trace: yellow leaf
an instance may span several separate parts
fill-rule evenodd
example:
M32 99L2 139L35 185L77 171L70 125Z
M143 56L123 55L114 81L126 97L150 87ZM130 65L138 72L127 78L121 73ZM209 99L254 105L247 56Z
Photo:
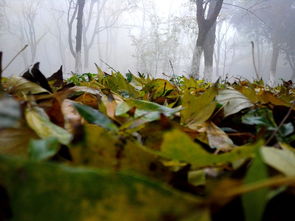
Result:
M47 115L46 114L43 110L43 109L35 107L31 107L33 108L27 108L25 112L25 116L28 124L38 135L39 137L43 138L54 137L61 143L67 145L69 144L72 138L72 136L69 132L62 128L54 124L49 120Z
M193 95L188 92L183 96L182 103L183 109L181 112L181 123L187 125L189 128L189 125L198 124L202 123L206 121L210 118L214 111L216 106L215 98L217 94L217 88L213 87L209 89L203 94L197 97Z

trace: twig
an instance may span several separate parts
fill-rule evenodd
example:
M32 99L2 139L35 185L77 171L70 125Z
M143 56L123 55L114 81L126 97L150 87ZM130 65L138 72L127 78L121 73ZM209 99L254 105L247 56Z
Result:
M29 46L27 45L25 45L11 60L4 68L1 72L1 77L2 75L2 74L11 64L11 62L12 64L14 60Z
M229 3L225 3L225 2L222 4L238 8L243 10L254 16L256 18L263 24L268 28L271 29L270 26L267 25L263 19L262 19L258 16L252 11L250 9L244 8L244 7Z
M107 63L101 59L99 60L104 64L110 69L117 73L119 71L116 70Z
M224 196L228 197L232 197L236 196L250 192L263 188L271 187L276 186L287 185L285 186L294 185L295 183L295 177L293 176L289 177L275 177L265 181L258 182L244 186L239 187L235 188L234 189L224 193Z
M293 101L293 103L289 109L287 113L283 119L280 123L279 125L269 138L266 143L266 145L268 145L270 141L274 138L279 131L282 126L283 126L285 122L288 118L292 112L292 111L295 106L295 101Z
M257 81L259 78L259 76L258 71L256 66L255 55L255 46L253 41L251 41L252 49L252 59L254 68L256 75Z
M171 67L173 75L174 78L175 76L175 74L174 67L171 60L169 60L169 63Z

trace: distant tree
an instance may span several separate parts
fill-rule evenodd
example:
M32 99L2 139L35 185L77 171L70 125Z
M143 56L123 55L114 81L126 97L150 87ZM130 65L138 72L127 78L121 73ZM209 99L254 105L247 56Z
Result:
M75 59L76 72L82 72L82 50L83 48L84 67L88 69L89 61L90 51L96 39L102 31L108 30L113 27L118 21L123 12L127 11L133 8L135 4L134 2L129 2L128 0L124 0L120 1L119 8L115 8L117 9L108 14L102 12L106 10L106 5L110 0L67 0L69 1L67 17L68 29L68 36L69 46L71 53ZM75 20L77 20L76 34L76 38L74 40L73 33Z
M204 71L205 77L210 81L212 77L213 67L213 57L215 41L216 23L217 18L221 10L223 4L223 0L193 0L196 4L197 8L196 13L197 11L197 17L196 15L198 26L198 36L196 44L193 55L192 63L191 68L191 76L195 78L199 78L200 67L200 63L202 55L204 54L205 69Z
M5 25L6 21L6 15L5 10L6 4L6 0L1 0L0 3L0 33Z
M259 51L259 46L260 42L267 42L271 49L271 58L269 64L269 77L271 82L274 82L276 76L279 57L284 54L287 61L292 69L293 66L292 61L292 44L293 40L290 41L288 37L292 32L295 10L295 0L286 0L282 1L272 0L263 0L258 2L253 0L246 1L240 0L235 3L242 7L239 14L233 17L232 22L238 30L252 37Z
M67 18L69 31L68 34L68 39L71 53L75 59L75 72L77 73L81 73L82 71L82 48L83 28L83 18L84 14L85 0L69 0L68 14ZM73 34L74 23L75 19L77 20L76 27L75 48L74 46L74 42L72 34Z
M38 46L42 39L45 37L46 33L43 33L41 36L37 31L36 25L38 13L39 7L40 9L41 2L40 0L34 1L33 1L26 0L22 2L21 14L20 12L18 19L18 24L16 24L10 25L10 30L8 31L19 39L22 46L26 45L30 46L28 48L29 52L26 50L22 55L24 61L25 67L26 68L34 63L37 55L37 52Z
M139 33L131 35L133 45L135 48L135 52L133 56L135 57L137 70L152 75L163 73L170 74L185 74L189 68L188 65L191 61L190 57L187 55L193 52L195 41L197 26L195 16L192 12L190 4L183 4L182 11L179 11L180 15L176 16L172 13L165 18L158 14L153 2L151 1L143 1L140 8L142 12L142 24L138 30Z

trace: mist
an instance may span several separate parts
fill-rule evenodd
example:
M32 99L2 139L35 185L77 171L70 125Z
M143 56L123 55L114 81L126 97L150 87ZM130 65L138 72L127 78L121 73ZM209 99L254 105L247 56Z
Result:
M295 80L295 41L291 38L295 37L295 0L248 0L229 0L225 1L217 0L206 1L178 0L85 0L85 4L80 10L81 24L80 49L77 41L79 9L79 1L73 0L0 0L0 49L4 54L3 60L4 66L27 45L26 49L20 53L4 72L4 76L20 75L35 63L40 61L40 67L43 73L48 76L55 72L62 65L67 77L75 73L97 72L95 63L106 72L119 71L124 74L130 71L134 73L144 73L152 77L191 76L197 78L203 78L213 81L219 78L233 80L240 79L247 79L251 80L261 78L268 82L277 82L281 80ZM214 17L219 3L221 7L216 16L216 21L212 22L211 28L204 41L204 48L200 47L202 28L197 17L197 1L203 4L205 22Z

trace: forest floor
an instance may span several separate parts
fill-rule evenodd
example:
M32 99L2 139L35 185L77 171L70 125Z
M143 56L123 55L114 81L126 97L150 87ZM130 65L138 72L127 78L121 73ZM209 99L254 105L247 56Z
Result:
M174 221L245 220L249 221L268 220L282 221L295 219L294 207L295 199L295 89L292 82L283 82L275 87L269 87L260 80L252 82L246 81L209 83L204 81L179 77L168 79L153 79L143 74L136 76L131 73L124 75L117 73L108 74L99 69L97 74L74 75L70 78L65 80L61 69L49 78L45 78L36 65L21 77L3 78L0 96L0 220L101 220Z

